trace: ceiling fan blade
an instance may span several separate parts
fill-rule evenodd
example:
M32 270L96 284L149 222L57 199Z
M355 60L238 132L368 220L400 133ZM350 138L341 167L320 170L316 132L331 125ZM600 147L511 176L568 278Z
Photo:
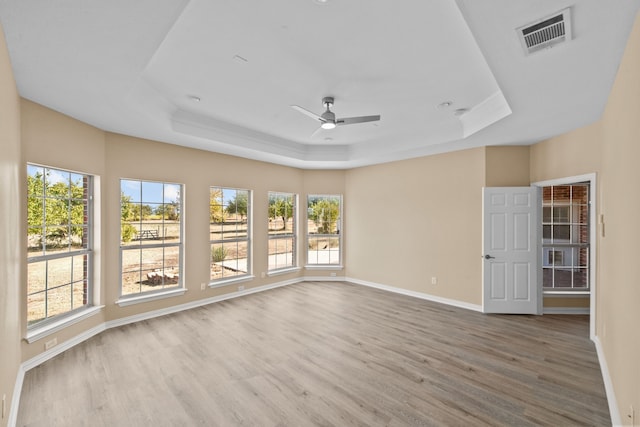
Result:
M317 136L320 132L324 130L322 127L318 127L310 136L310 138L313 138Z
M379 115L373 115L371 116L350 117L348 118L340 118L336 120L336 124L339 125L344 125L360 123L376 121L380 120L381 116Z
M291 105L291 108L316 120L323 122L325 121L322 117L304 108L297 105Z

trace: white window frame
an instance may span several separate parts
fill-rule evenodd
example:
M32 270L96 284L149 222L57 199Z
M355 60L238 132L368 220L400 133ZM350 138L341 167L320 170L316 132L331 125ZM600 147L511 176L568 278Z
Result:
M579 216L573 210L573 193L568 200L556 201L553 198L549 205L542 201L543 211L545 208L550 210L549 218L546 222L543 214L543 226L549 227L549 238L552 242L545 242L543 233L542 249L545 255L543 269L551 272L553 285L555 282L556 271L571 269L571 287L560 287L552 286L543 288L545 292L589 293L591 277L587 275L588 287L573 288L574 276L576 268L589 271L592 265L590 256L591 238L591 231L589 227L589 243L578 243L573 241L574 234L579 232L579 227L584 224L579 223ZM576 266L575 262L576 250L580 251L586 248L589 252L586 259L587 266ZM585 184L589 185L590 181L583 181L566 184L559 184L544 186L542 188L550 188L567 186L573 187ZM555 230L559 227L566 228L568 234L567 238L556 239ZM588 198L587 209L588 215L587 226L593 221L590 210L591 191L588 186ZM564 266L564 262L568 259L571 265ZM563 215L555 215L559 212Z
M145 241L153 243L145 243L142 237L138 238L140 245L123 245L120 239L119 258L119 272L120 276L119 299L115 302L120 306L125 306L184 294L186 290L184 286L184 231L185 227L184 220L184 209L185 187L183 184L165 181L158 181L134 178L122 178L119 180L120 186L120 191L122 192L123 181L140 182L141 192L144 183L178 186L180 191L179 208L180 221L178 229L180 236L177 242L172 242L168 243L162 240L158 241L149 239ZM162 287L156 290L149 290L133 293L123 294L123 256L126 251L152 249L177 248L178 248L178 280L176 284L164 285L164 276ZM139 203L141 207L149 204L158 202L142 200L142 194L139 202L131 202L134 204ZM164 199L164 189L163 187L162 205L168 205ZM122 209L122 201L119 202L119 213ZM122 219L120 216L120 230L122 230ZM144 271L141 263L140 272ZM142 224L142 216L139 223Z
M268 226L268 243L269 247L272 241L285 240L291 239L292 244L291 251L291 263L289 264L285 263L281 268L276 263L276 267L272 269L269 267L271 263L269 259L267 261L267 269L269 275L273 275L298 270L297 252L298 236L298 207L299 199L297 193L286 192L268 191L268 209L270 206L272 198L273 197L277 198L281 196L285 196L285 198L291 198L293 203L292 210L292 228L290 233L272 234ZM268 248L267 253L267 257L270 258L272 256Z
M228 285L228 284L246 281L253 279L253 260L252 247L253 241L252 237L253 219L253 191L248 189L214 185L210 187L210 202L211 200L211 193L214 189L221 190L223 195L222 205L224 211L226 208L224 197L224 191L240 191L247 192L246 233L246 238L237 237L232 239L211 239L211 219L210 217L209 236L209 248L208 252L210 269L209 286L211 288ZM225 277L211 278L211 270L214 262L212 251L213 245L222 244L233 244L246 243L247 258L246 261L246 272ZM236 257L235 260L237 265L240 258ZM211 209L211 201L208 208Z
M73 258L79 256L86 256L86 267L82 280L86 282L86 293L83 297L83 304L79 307L49 317L46 305L48 300L47 295L50 289L48 285L48 277L45 276L44 290L36 293L45 293L45 317L33 323L28 325L26 338L29 343L55 332L76 322L96 313L102 307L93 307L93 301L96 284L94 273L94 249L93 245L95 229L94 208L94 187L96 179L92 174L32 163L27 163L27 167L42 168L46 177L46 171L80 175L87 180L86 209L86 219L82 225L86 230L86 247L65 252L55 252L47 255L46 244L41 255L27 258L27 266L40 262L47 262L67 258ZM43 188L42 199L43 203L42 228L46 228L46 202L47 198ZM28 313L29 307L28 298L31 294L27 291L28 295L26 303ZM71 201L71 197L63 200ZM73 280L69 285L73 287Z
M305 253L306 260L305 269L343 269L342 259L343 261L343 232L342 228L343 220L343 194L308 194L306 202L306 240ZM324 234L310 233L310 225L311 217L310 213L309 202L312 198L338 198L339 202L339 214L336 224L336 233ZM311 262L309 257L311 240L317 238L324 238L331 239L338 238L338 258L337 263L330 263Z

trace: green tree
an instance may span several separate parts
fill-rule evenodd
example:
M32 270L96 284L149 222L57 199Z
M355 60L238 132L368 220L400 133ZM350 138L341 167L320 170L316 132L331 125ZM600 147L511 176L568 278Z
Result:
M45 239L52 245L62 244L62 241L73 235L81 239L84 231L86 197L84 193L84 187L82 182L62 181L51 183L49 169L44 174L37 172L33 175L28 175L28 206L27 215L29 235L43 235L42 226L46 227L44 231Z
M283 222L283 226L282 230L286 230L287 223L289 218L293 217L293 200L289 197L285 198L274 195L269 196L269 205L268 214L270 219L282 218Z
M224 222L225 216L222 199L222 193L221 189L217 188L211 188L210 193L210 223L217 223Z
M178 219L179 215L178 203L173 201L172 203L159 205L156 209L154 213L164 219L174 221Z
M153 213L153 208L149 205L145 205L136 203L132 203L133 220L137 221L142 220L148 219Z
M28 175L28 208L27 212L28 220L29 234L39 234L43 225L44 201L43 203L44 189L44 178L42 173L38 172L34 175Z
M335 198L318 197L310 201L308 214L310 219L312 219L318 228L318 234L335 234L337 231L337 222L340 212L339 200Z
M232 215L240 215L242 221L246 218L248 211L248 192L244 191L237 191L235 196L229 203L226 209L227 214Z
M135 220L134 205L131 201L131 197L124 194L124 192L121 192L121 239L123 242L127 242L131 241L137 232L136 228L132 226L130 222Z

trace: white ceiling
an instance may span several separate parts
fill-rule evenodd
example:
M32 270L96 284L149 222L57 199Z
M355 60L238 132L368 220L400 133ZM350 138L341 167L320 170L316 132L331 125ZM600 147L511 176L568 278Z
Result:
M615 7L602 0L490 0L392 1L369 0L283 0L275 1L253 0L0 0L0 13L20 95L104 130L302 168L347 168L485 145L530 144L592 122L600 118L617 70L640 0L615 1ZM572 41L526 56L517 37L516 28L536 21L571 6ZM314 133L319 124L289 107L292 103L321 114L323 96L335 96L334 112L340 117L381 114L381 121L351 125ZM460 107L469 111L458 117L453 112Z

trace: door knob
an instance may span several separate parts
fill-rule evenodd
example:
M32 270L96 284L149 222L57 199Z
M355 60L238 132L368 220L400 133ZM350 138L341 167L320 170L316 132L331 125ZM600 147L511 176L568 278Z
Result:
M496 258L488 254L487 254L483 256L485 257L484 258L488 260L489 259L494 259Z

